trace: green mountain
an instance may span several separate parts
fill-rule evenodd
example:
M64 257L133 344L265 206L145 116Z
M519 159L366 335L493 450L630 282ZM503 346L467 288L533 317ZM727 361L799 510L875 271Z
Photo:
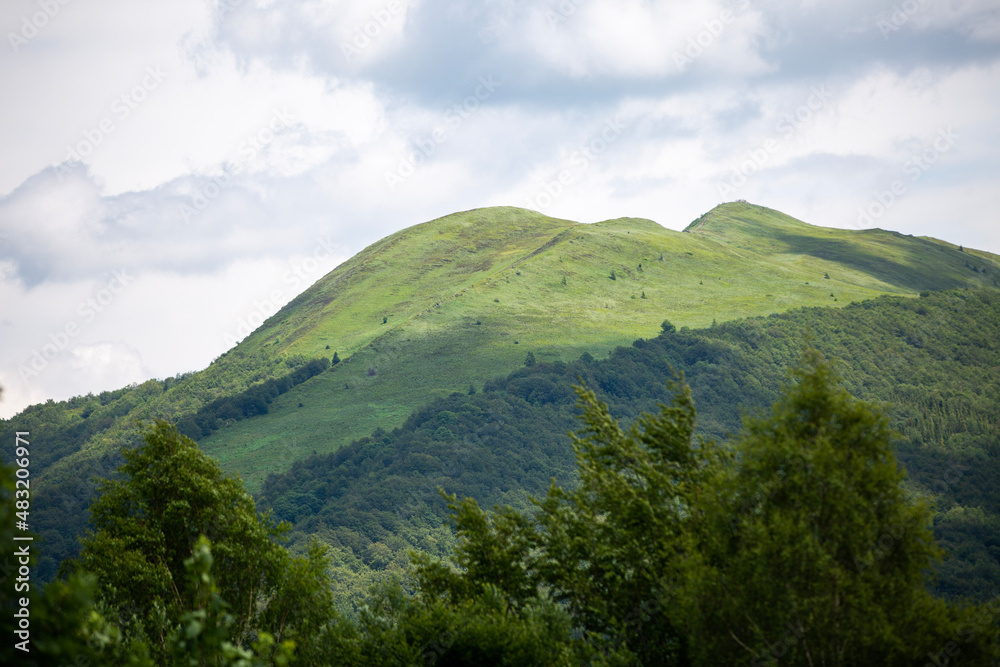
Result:
M542 499L552 479L567 489L576 485L575 459L567 432L581 429L572 386L583 380L627 427L640 413L658 413L658 403L670 402L666 383L682 370L697 405L697 433L726 443L740 428L743 415L760 413L777 400L807 341L833 359L851 395L883 406L896 435L898 458L908 471L907 491L935 506L934 534L946 553L935 587L944 596L989 600L1000 588L1000 319L1000 289L929 292L922 298L885 297L840 308L812 308L734 321L707 328L667 333L617 349L607 359L536 364L489 382L481 393L440 398L413 414L399 429L374 433L332 454L314 456L296 463L288 473L269 477L257 501L294 525L293 544L300 550L315 536L333 547L336 591L346 609L360 601L371 584L406 572L410 549L447 557L454 547L445 502L436 489L475 498L484 508L499 504L530 512L529 494ZM860 568L893 556L903 526L885 526L869 553L860 555Z
M537 361L568 361L585 352L601 355L636 338L654 336L665 318L678 326L701 327L716 321L783 311L793 307L844 304L884 294L914 295L922 290L994 283L998 274L975 272L966 266L991 267L989 259L973 258L946 244L882 231L858 232L813 227L771 210L743 203L718 207L680 234L647 220L626 218L589 225L556 220L523 209L485 209L454 215L403 230L371 246L301 294L240 345L249 350L314 358L335 351L348 362L276 400L266 417L220 429L202 441L202 446L256 490L267 472L273 472L276 447L283 462L334 449L379 427L393 428L429 399L468 389L520 366L529 350Z
M33 406L1 425L4 432L29 429L49 446L33 465L33 477L39 481L38 521L52 559L70 552L92 489L89 477L109 475L120 460L118 450L138 440L137 420L162 417L174 420L231 474L239 474L255 492L269 473L281 473L306 456L331 452L378 429L392 430L430 400L475 389L522 366L529 352L538 363L567 362L586 354L602 357L617 346L658 334L665 319L680 328L697 328L738 318L766 315L805 306L840 306L884 295L914 297L923 290L997 286L1000 258L935 241L877 230L853 231L815 227L766 208L736 202L715 208L678 233L649 220L626 218L585 225L517 208L488 208L459 213L402 230L370 246L307 289L234 348L200 372L58 403ZM335 351L342 362L325 370Z

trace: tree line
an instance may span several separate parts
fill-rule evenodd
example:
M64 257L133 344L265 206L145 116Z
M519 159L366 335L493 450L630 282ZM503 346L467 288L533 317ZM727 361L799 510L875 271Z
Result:
M354 618L336 611L325 548L314 542L305 556L294 556L280 544L288 527L257 511L251 497L170 423L153 423L142 445L125 451L119 479L102 482L79 558L63 563L63 576L32 601L35 664L202 665L714 665L718 664L881 665L994 664L999 655L1000 597L986 603L950 602L929 592L925 576L942 553L933 539L931 506L907 493L886 413L851 396L819 351L807 351L769 412L750 419L724 444L696 435L697 414L690 387L679 377L665 403L624 427L591 389L575 388L582 426L571 436L579 483L569 489L554 482L529 512L501 506L485 512L474 499L446 496L458 541L445 560L415 553L407 577L374 588ZM13 475L3 469L2 549L14 542ZM0 650L7 665L19 657L8 641ZM11 606L7 585L2 607Z

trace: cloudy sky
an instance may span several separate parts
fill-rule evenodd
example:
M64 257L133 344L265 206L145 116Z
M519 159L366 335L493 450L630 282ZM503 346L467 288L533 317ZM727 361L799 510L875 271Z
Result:
M647 217L676 230L724 200L747 199L816 224L848 228L878 227L933 236L1000 254L1000 0L788 0L411 0L3 0L0 11L0 363L1 417L32 404L203 368L255 323L364 246L396 230L459 210L491 205L517 205L584 222L624 216Z

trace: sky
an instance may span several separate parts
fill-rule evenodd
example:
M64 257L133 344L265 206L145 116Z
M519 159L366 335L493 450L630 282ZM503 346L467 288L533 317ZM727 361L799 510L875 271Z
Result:
M880 227L1000 253L1000 0L682 1L650 0L296 0L3 0L0 20L0 417L9 417L26 406L202 369L282 305L355 253L393 231L458 211L493 205L519 206L584 223L627 216L648 218L676 231L720 203L743 198L818 225L854 229Z

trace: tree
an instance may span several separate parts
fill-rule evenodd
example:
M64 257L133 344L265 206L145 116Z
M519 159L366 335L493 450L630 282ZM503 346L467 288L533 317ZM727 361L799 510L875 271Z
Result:
M592 640L605 639L612 650L625 650L643 665L676 664L688 651L678 611L684 608L677 592L682 590L692 561L699 560L687 528L695 500L714 475L722 457L715 445L695 437L695 409L689 388L681 382L674 385L675 393L671 404L661 406L660 414L643 414L628 431L623 430L591 390L576 388L585 428L573 437L581 485L572 492L553 486L540 506L536 522L538 555L534 567L557 601L565 602L579 626L588 631Z
M506 607L503 597L495 587L486 586L482 593L456 604L424 595L408 596L399 585L388 584L380 587L359 614L357 639L338 652L329 654L326 665L389 665L401 667L415 665L514 665L528 667L569 667L573 665L605 665L609 663L583 642L571 638L571 627L567 614L550 600L535 600L516 613Z
M527 354L524 362L524 366L531 367L535 365L536 361L533 353L529 351Z
M707 566L697 580L699 609L689 609L692 654L696 662L768 664L780 658L782 664L819 665L919 665L941 652L961 651L962 664L990 664L996 654L996 609L953 606L927 592L925 574L941 555L930 530L932 513L926 503L909 498L901 485L905 477L895 458L887 418L879 409L850 397L820 353L810 350L793 374L797 380L764 418L748 419L736 444L736 465L698 514L713 518L698 528Z
M661 324L661 328L664 333L672 333L676 331L676 327L668 320L664 320Z
M211 542L211 559L218 574L214 590L232 611L232 622L225 625L234 646L247 647L260 632L270 632L279 646L288 639L304 644L319 640L327 624L335 620L331 593L324 572L324 562L317 552L305 560L291 557L277 541L287 528L256 512L253 500L236 479L225 477L216 463L200 452L195 443L164 421L157 421L146 435L144 445L122 452L126 462L119 468L120 478L99 483L99 495L91 507L93 531L83 539L82 553L71 568L96 574L100 587L99 600L113 612L134 650L147 645L155 663L164 664L177 647L171 643L172 628L207 603L204 589L188 574L202 537Z
M331 365L335 365L339 363L340 363L341 360L339 356L337 351L335 351L331 361Z
M174 664L195 666L202 665L216 665L220 667L264 667L267 663L261 660L261 656L273 657L273 664L284 666L289 664L294 648L294 642L287 640L277 647L272 636L266 632L261 632L254 644L252 650L238 646L229 641L234 618L229 612L229 605L221 597L211 570L213 561L210 541L202 535L195 546L192 556L184 561L189 585L194 592L194 608L183 615L168 641L169 651Z
M585 428L573 437L580 475L580 487L570 492L553 485L532 518L499 507L491 514L484 513L473 500L449 498L458 537L454 559L460 570L418 556L415 573L422 592L436 599L442 597L454 604L467 604L496 589L511 612L524 610L546 595L565 605L575 627L586 632L588 643L612 656L651 665L674 664L686 651L677 610L682 609L677 591L682 590L691 558L697 559L685 528L693 501L721 461L716 447L694 437L694 407L688 387L679 384L673 402L656 415L643 415L629 431L622 430L593 392L580 387L577 391Z
M737 440L725 448L695 437L695 411L689 389L680 381L671 404L623 429L591 391L577 388L585 428L574 436L580 486L570 491L554 485L530 516L501 507L487 514L473 500L450 498L457 538L453 567L417 557L415 572L422 596L454 606L469 605L487 595L499 595L509 612L519 614L547 597L564 606L574 627L608 657L645 665L783 664L800 665L942 665L955 655L969 665L990 665L996 659L1000 599L979 607L949 603L928 593L926 575L940 554L930 531L930 506L905 494L885 414L847 394L820 353L810 350L794 373L798 383L787 389L768 416L747 420Z
M120 632L93 606L97 583L92 575L76 574L63 581L51 581L39 596L37 582L37 536L16 525L16 499L30 497L23 486L16 486L15 469L0 463L0 607L3 611L0 627L6 640L0 647L0 664L96 664L113 651L120 641ZM32 539L15 541L15 537Z

